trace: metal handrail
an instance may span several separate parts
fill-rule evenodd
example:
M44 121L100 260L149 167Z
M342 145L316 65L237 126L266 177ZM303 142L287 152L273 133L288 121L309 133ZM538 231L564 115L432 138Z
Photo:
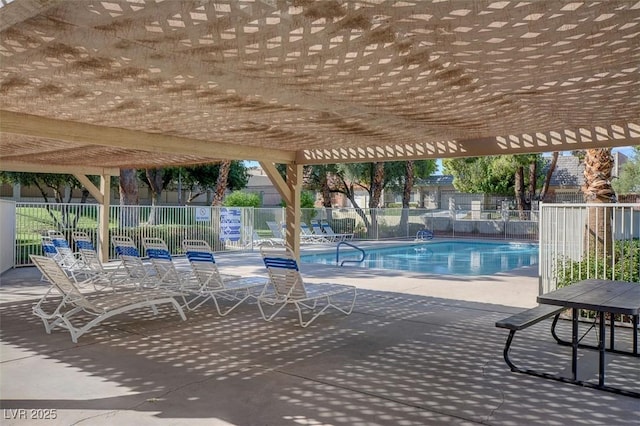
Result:
M342 267L345 263L349 262L354 263L361 263L365 260L366 256L366 255L365 251L361 248L355 245L345 241L344 241L337 243L336 252L336 264L340 263L339 262L340 245L347 245L361 252L363 257L359 260L343 260L340 264Z

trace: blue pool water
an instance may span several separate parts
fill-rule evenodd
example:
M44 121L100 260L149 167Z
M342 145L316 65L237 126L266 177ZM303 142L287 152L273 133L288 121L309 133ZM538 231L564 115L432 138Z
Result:
M466 276L487 275L508 271L525 266L538 265L538 245L529 243L487 242L471 242L449 241L423 243L377 249L365 249L366 255L365 261L361 263L348 263L349 267L355 267L428 273ZM335 252L329 253L306 254L301 256L301 262L335 265L336 256ZM355 260L360 258L360 253L348 247L341 247L340 256L340 261L347 259Z

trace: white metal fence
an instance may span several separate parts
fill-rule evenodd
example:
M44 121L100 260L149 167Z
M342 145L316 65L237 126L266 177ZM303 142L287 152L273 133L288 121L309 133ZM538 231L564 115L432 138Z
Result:
M0 241L4 245L0 251L0 274L14 266L15 252L15 246L12 242L16 240L15 236L16 226L16 204L14 201L4 200L0 200Z
M540 292L544 293L583 279L608 279L640 282L640 204L542 204L540 212Z
M413 239L420 229L431 229L437 237L492 238L526 240L540 241L540 292L546 292L564 284L586 278L602 278L638 281L640 273L640 203L599 205L577 204L542 204L539 212L528 212L525 218L513 210L490 211L466 210L437 211L420 209L302 209L302 221L309 223L313 220L329 222L336 233L353 233L359 240ZM110 206L109 235L126 235L132 237L142 251L142 239L146 237L159 237L166 241L172 253L182 254L181 242L186 238L205 239L216 251L231 250L252 250L254 238L266 238L273 236L267 225L268 221L285 222L284 208L233 208L237 214L230 225L223 208L171 206ZM41 236L51 229L63 231L71 242L71 231L78 230L86 231L97 244L97 223L100 206L93 204L68 204L16 203L16 215L15 266L30 264L28 254L41 254ZM588 256L585 244L585 232L590 221L596 224L595 235L603 234L603 238L611 237L612 245L597 256ZM610 218L610 227L598 229L598 225L603 217ZM109 258L116 258L112 251Z
M354 233L356 240L413 239L420 229L431 229L437 237L471 237L528 240L537 240L538 231L537 214L529 212L523 220L517 212L511 210L489 211L453 209L449 211L438 211L423 209L356 209L350 208L330 209L319 208L315 209L302 209L302 221L308 224L313 220L328 222L336 233ZM132 237L142 250L142 239L146 237L164 238L173 254L182 254L181 241L187 238L205 239L216 251L252 249L254 238L265 238L273 236L267 225L268 221L285 222L285 208L233 208L238 212L237 223L232 224L234 235L225 235L225 225L224 209L199 206L110 206L109 235L126 235ZM16 203L16 249L15 262L17 266L29 264L29 254L41 254L41 237L51 228L65 233L70 241L72 231L79 230L87 232L97 245L97 226L100 206L95 204L79 204ZM112 250L109 258L116 258Z

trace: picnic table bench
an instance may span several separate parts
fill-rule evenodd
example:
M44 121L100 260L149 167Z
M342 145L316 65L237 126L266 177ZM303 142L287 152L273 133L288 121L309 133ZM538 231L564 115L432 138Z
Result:
M509 354L511 345L516 332L527 328L552 316L555 316L551 328L552 335L558 340L556 336L555 329L560 313L566 308L550 305L539 305L535 307L513 315L496 322L495 326L501 328L509 329L510 332L504 347L503 354L505 361L512 371L527 373L531 374L531 370L522 369L516 366L510 359Z

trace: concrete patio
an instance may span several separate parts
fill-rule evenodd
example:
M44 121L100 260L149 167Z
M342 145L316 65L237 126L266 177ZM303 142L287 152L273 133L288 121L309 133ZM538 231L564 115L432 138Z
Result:
M360 287L355 310L349 317L329 312L307 329L300 328L291 309L269 324L261 320L255 304L246 304L227 317L219 318L210 305L188 314L186 323L168 308L155 317L145 310L113 318L80 338L79 344L73 344L67 332L59 330L48 336L39 320L31 312L31 305L46 288L35 268L14 269L0 276L2 336L0 375L2 425L26 424L45 414L55 414L55 419L41 420L41 424L78 424L337 425L423 425L427 424L552 425L583 424L630 425L640 418L640 400L510 372L501 355L507 332L494 326L495 321L534 304L538 283L535 269L474 279L457 279L411 274L303 264L303 273L309 280L351 283ZM543 322L516 335L512 358L530 366L548 365L552 373L569 366L570 349L555 344L549 333L549 322ZM640 391L640 359L607 355L607 382ZM266 275L258 254L254 254L218 255L221 271L246 275ZM583 374L596 378L597 354L581 350ZM630 332L621 329L616 336L621 345L629 345ZM565 338L570 333L568 323L559 327Z

